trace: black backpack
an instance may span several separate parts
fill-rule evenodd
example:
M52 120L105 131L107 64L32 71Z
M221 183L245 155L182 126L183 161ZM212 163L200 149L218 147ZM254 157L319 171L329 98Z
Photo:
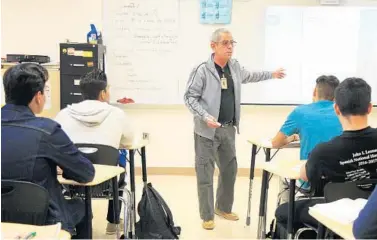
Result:
M164 200L157 191L153 188L151 183L149 183L144 187L142 197L138 205L138 211L140 219L136 224L135 228L136 232L136 237L140 239L178 239L181 231L181 227L175 227L172 214L168 206Z

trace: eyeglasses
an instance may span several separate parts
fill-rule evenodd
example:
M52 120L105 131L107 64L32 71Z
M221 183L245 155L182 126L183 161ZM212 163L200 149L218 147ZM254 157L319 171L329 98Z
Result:
M230 45L233 46L235 46L237 42L232 40L231 41L227 40L223 40L225 41L218 42L216 43L220 43L222 46L226 47Z

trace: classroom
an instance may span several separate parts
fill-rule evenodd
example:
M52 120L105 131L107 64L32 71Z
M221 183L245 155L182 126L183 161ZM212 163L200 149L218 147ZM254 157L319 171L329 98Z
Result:
M250 239L377 238L376 204L377 156L377 2L371 0L62 0L1 0L1 124L2 213L1 234L4 239L24 238L149 239ZM24 55L40 57L35 59L18 60ZM220 7L219 17L212 17L214 9ZM39 83L25 82L28 77ZM36 198L24 197L31 193Z

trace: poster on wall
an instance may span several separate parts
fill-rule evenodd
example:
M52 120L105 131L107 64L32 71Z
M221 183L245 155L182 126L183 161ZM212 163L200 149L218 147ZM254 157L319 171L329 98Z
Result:
M200 0L200 23L205 24L230 24L231 20L232 4L232 0Z

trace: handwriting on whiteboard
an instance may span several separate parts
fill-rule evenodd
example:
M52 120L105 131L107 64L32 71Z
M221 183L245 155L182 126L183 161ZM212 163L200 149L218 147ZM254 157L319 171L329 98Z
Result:
M111 84L114 88L113 95L127 95L136 100L145 96L152 101L159 101L165 97L167 92L170 92L170 88L176 88L174 85L176 77L167 70L177 62L176 58L179 36L179 13L178 0L113 0L111 1L106 1L105 12L104 37L108 55L107 62L108 75L112 82Z
M133 46L137 46L135 49L134 47L127 52L142 52L154 54L165 54L174 50L174 46L178 44L178 33L177 29L178 25L178 17L176 13L172 12L164 11L160 4L149 4L153 1L127 1L115 14L115 18L113 22L115 29L118 38L124 39L127 42L132 43Z

